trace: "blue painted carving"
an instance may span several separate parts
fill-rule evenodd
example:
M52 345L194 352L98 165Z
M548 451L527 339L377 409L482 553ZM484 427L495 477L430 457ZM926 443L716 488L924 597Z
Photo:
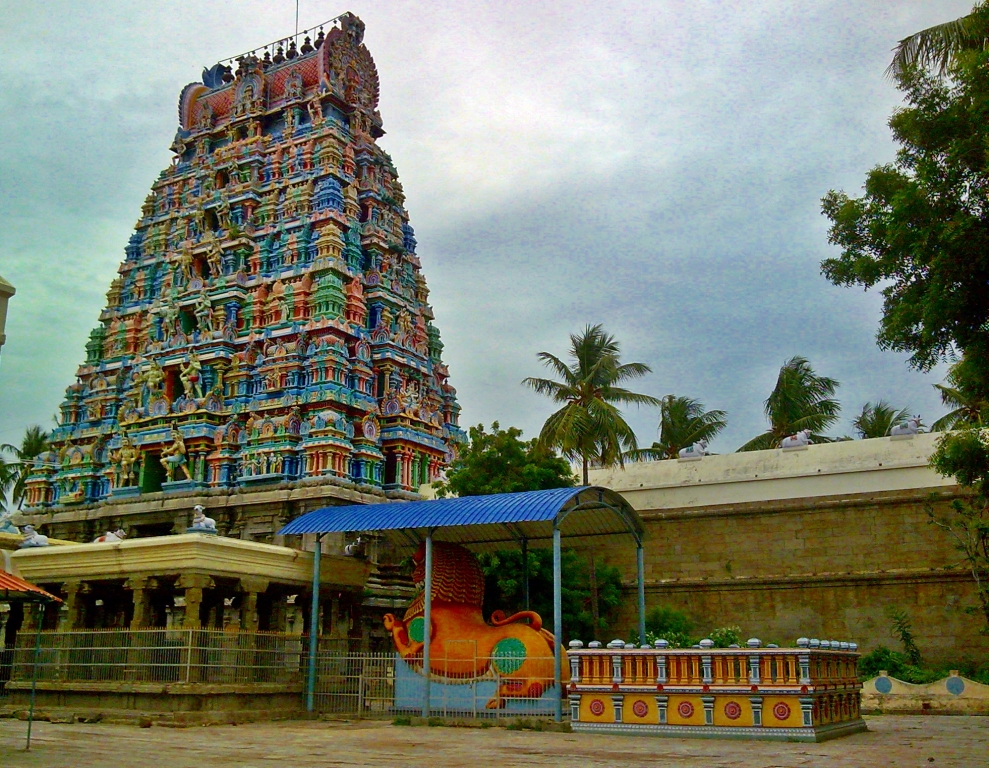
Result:
M342 212L344 209L344 199L341 186L338 180L332 177L326 177L317 182L313 198L313 207L315 211L335 210Z
M417 240L416 240L413 227L408 222L402 225L403 239L403 246L406 251L413 253L415 252L417 245Z

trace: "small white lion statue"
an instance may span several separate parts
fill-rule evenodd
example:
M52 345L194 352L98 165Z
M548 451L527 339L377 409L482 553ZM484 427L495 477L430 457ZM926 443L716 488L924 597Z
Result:
M195 505L193 510L194 514L191 526L189 530L201 531L213 533L216 533L216 524L214 519L206 516L204 505Z
M50 545L48 537L38 533L32 525L25 525L22 530L24 538L18 548L45 547Z
M804 447L813 444L811 437L811 432L808 428L800 431L793 435L787 437L780 443L780 447L784 449Z
M126 532L122 529L118 529L115 531L109 531L102 535L95 538L93 543L116 543L122 541L126 538Z
M920 431L921 424L920 415L909 418L904 425L894 425L890 431L890 436L895 437L917 435Z
M682 449L678 453L678 458L682 460L687 459L698 459L710 453L707 450L708 444L708 440L702 439L693 444Z

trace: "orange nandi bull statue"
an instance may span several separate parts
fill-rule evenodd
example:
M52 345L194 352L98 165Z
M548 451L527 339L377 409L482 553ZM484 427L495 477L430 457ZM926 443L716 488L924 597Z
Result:
M475 555L458 544L433 542L430 666L431 673L450 682L471 682L497 674L500 680L496 694L485 706L490 709L504 708L507 699L515 698L538 699L554 681L554 638L550 632L542 628L542 618L535 612L525 611L506 617L502 611L493 611L488 622L483 618L484 577ZM413 578L420 590L401 620L391 614L383 616L384 627L392 633L397 652L410 666L421 673L424 635L424 615L425 549L422 544L415 554Z

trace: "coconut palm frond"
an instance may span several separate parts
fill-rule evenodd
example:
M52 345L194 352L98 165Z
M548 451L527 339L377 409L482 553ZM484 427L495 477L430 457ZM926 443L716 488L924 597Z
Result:
M638 449L634 433L615 404L659 405L658 399L617 386L622 382L643 376L652 369L641 363L621 363L619 342L599 325L587 325L581 333L570 335L569 364L547 352L540 352L537 357L558 376L559 380L531 377L524 380L523 384L566 405L551 415L544 424L538 442L545 448L558 448L569 458L579 457L584 465L583 480L587 482L588 461L595 460L606 466L622 463L627 454Z
M942 76L947 72L959 53L968 50L985 49L989 43L989 26L987 22L986 3L966 16L928 28L902 39L894 50L894 56L886 72L888 77L901 78L913 68L929 69Z

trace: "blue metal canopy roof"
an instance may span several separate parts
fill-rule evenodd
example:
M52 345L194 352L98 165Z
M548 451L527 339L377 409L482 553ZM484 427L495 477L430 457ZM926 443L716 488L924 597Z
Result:
M579 487L413 502L325 507L300 516L281 529L280 534L367 533L376 532L385 536L399 549L415 549L430 530L435 540L455 542L477 551L502 549L526 540L533 546L551 546L554 525L558 527L570 545L589 545L600 542L603 537L630 536L639 543L643 535L641 520L624 498L614 491L599 487Z

